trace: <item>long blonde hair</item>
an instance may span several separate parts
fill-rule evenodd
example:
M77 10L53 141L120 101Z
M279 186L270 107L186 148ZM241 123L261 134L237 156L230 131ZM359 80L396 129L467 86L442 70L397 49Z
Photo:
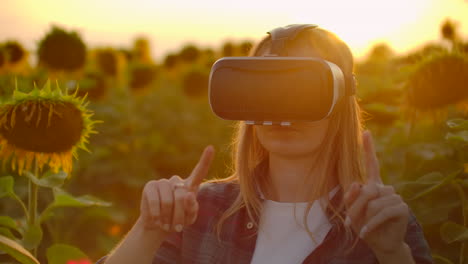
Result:
M307 182L302 186L307 186L310 197L328 197L329 188L334 176L342 190L346 191L353 181L366 182L366 177L362 165L362 148L361 135L363 130L360 108L354 95L343 100L338 110L331 115L326 138L319 147L320 154L316 156L321 158L320 163L325 164L325 173L316 177L308 177ZM216 226L216 232L219 239L222 226L229 217L245 207L252 222L258 227L258 220L261 212L262 204L261 199L257 194L256 188L262 186L269 186L269 176L261 173L255 173L256 168L268 158L268 153L260 143L256 136L254 127L241 121L237 127L237 132L233 137L232 174L228 178L211 180L215 182L235 182L240 185L240 192L233 204L223 213ZM353 59L351 51L346 44L332 33L320 28L304 30L288 48L306 47L311 53L304 56L317 56L334 63L340 67L345 75L351 75L353 70ZM257 44L250 56L259 56L267 50L271 43L271 39L268 35ZM339 212L344 206L341 200L337 208L333 207L328 198L325 205L334 212L333 217L338 217L342 223L344 221ZM308 205L307 212L311 209L312 202ZM312 235L308 227L307 232Z

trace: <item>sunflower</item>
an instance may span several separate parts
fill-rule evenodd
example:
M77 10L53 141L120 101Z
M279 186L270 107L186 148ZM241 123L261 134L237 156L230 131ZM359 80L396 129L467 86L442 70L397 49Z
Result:
M109 76L113 76L113 77L117 76L119 72L118 61L117 53L114 50L110 49L102 49L96 51L96 56L97 64L102 73Z
M410 73L406 82L405 88L404 104L402 108L404 115L412 121L429 118L433 121L440 122L446 119L452 111L468 112L468 91L467 87L468 81L468 57L464 54L458 51L439 51L427 56L414 65L408 68Z
M78 81L77 89L78 91L77 95L80 97L85 96L92 101L97 101L102 99L106 96L109 86L106 81L105 77L103 74L96 72L87 72L82 79ZM78 88L79 85L79 90Z
M29 67L28 58L28 53L25 49L19 42L15 41L7 41L3 46L4 57L6 66L8 72L16 74L22 73L26 73Z
M49 82L47 82L42 89L35 88L29 93L20 92L17 87L10 101L0 107L0 160L3 160L4 167L9 159L13 170L21 175L24 170L31 170L34 160L40 171L47 164L55 174L61 169L65 172L70 173L72 169L72 157L78 158L76 152L78 148L88 151L85 145L88 141L89 135L97 132L92 129L97 122L91 120L92 113L86 107L85 97L79 99L76 92L72 95L64 94L57 85L53 90Z
M129 82L130 88L134 91L144 91L148 89L151 85L155 79L157 73L156 70L155 66L151 64L147 64L135 63L130 67L130 84Z
M133 60L139 63L143 63L152 64L153 62L151 55L150 43L148 39L144 37L139 37L134 41L133 52Z
M86 53L87 49L85 44L78 33L74 32L69 32L57 26L53 26L52 30L39 42L38 54L39 65L43 65L50 69L50 70L57 71L73 72L83 68L86 62Z
M186 95L193 98L195 97L199 97L206 93L208 85L209 79L209 73L206 69L202 68L193 68L187 72L183 78L183 84L182 82L183 89Z
M468 58L464 55L457 52L451 53L442 53L431 56L416 65L416 69L409 78L408 83L407 102L409 106L422 111L428 111L445 107L452 104L463 103L468 97L468 91L467 87L468 79Z

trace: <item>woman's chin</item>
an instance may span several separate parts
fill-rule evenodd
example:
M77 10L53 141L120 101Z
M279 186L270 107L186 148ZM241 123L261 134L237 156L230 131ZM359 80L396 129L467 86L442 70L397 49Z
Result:
M301 158L309 156L313 154L317 148L312 146L307 146L303 144L305 142L294 142L283 140L285 141L274 140L276 141L271 141L264 145L265 149L272 155L279 156L286 158Z
M293 126L289 127L275 126L260 126L256 127L256 135L261 145L269 152L274 155L285 157L294 158L307 157L316 152L317 149L325 137L326 129L325 122L322 126Z

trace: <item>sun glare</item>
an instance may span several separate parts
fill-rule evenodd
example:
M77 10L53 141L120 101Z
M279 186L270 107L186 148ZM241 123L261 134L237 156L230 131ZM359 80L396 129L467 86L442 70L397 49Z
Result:
M365 0L345 1L331 0L326 2L322 2L318 7L311 7L293 15L292 20L296 23L303 23L314 21L324 28L331 30L355 49L362 51L373 43L386 41L390 38L395 38L399 45L408 44L403 33L405 28L412 27L422 16L427 10L427 1L417 0L408 1L406 0L382 1ZM418 34L418 32L413 32L413 34Z
M4 9L8 19L0 17L0 22L15 25L14 29L10 28L0 29L0 34L8 36L16 32L35 36L29 38L37 41L51 24L58 24L74 30L78 30L89 43L104 43L124 45L137 35L145 34L153 39L161 56L162 50L168 51L177 49L188 42L194 42L201 45L210 43L214 46L227 39L239 39L243 38L258 39L268 30L278 26L296 23L314 23L335 33L349 44L358 57L377 42L389 42L390 46L400 52L425 41L438 39L438 28L442 20L447 17L460 21L461 29L466 31L468 5L460 0L400 0L386 1L364 0L345 1L339 0L316 1L288 0L287 5L283 2L238 0L234 2L211 0L190 1L176 0L162 2L145 0L107 0L95 1L89 0L73 1L43 0L40 4L32 0L7 1Z

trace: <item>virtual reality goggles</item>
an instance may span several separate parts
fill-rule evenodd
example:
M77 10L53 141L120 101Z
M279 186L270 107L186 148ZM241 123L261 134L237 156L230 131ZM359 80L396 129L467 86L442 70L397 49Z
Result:
M269 32L272 40L272 46L269 54L261 57L227 57L217 60L212 67L209 80L209 99L211 107L214 113L221 118L229 120L242 120L249 124L278 125L289 125L293 122L304 121L319 121L329 116L345 96L349 96L355 94L355 85L354 76L345 76L340 67L331 62L315 57L293 57L285 56L281 53L286 42L295 38L302 30L317 27L316 25L291 25L286 27L277 28Z

